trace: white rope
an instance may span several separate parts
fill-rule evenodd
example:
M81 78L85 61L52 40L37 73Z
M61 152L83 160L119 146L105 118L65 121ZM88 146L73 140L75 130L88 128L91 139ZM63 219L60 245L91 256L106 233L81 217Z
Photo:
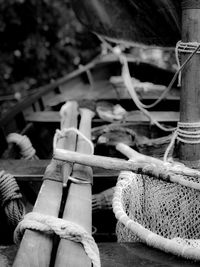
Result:
M25 135L21 135L17 133L10 133L7 137L7 142L10 143L14 143L20 147L20 152L23 158L28 159L38 159L37 155L36 157L36 152L31 143L29 138Z
M22 201L22 196L20 192L20 189L15 179L11 174L7 173L4 171L0 171L0 205L4 208L8 221L9 224L15 227L24 216L25 214L25 207Z
M132 82L128 66L128 63L126 58L124 55L120 55L120 60L123 66L122 69L122 75L124 82L124 83L128 90L134 102L138 108L140 110L148 117L151 123L156 125L159 128L164 131L170 131L170 132L175 130L177 128L167 128L163 126L151 116L150 112L145 109L141 104L140 100L138 98L136 91L133 89Z
M176 45L175 52L176 62L177 60L178 69L181 69L181 66L179 53L191 53L189 54L198 53L198 54L200 53L199 49L200 43L196 42L187 42L178 41ZM178 77L178 85L180 88L181 84L181 79L182 71L180 70Z
M57 142L60 136L62 138L67 136L67 133L72 132L76 133L76 134L84 139L89 145L91 150L91 154L94 154L94 146L90 139L89 139L80 131L76 128L72 127L68 128L65 128L61 130L57 129L55 135L54 134L53 145L53 152L55 152L57 150L62 151L66 151L66 150L58 148L56 148L57 144Z
M51 216L38 213L32 212L25 215L24 219L20 222L15 230L14 235L14 240L17 244L21 239L23 234L26 229L36 230L48 234L56 233L60 238L67 239L72 241L77 242L82 244L84 248L86 253L92 262L94 267L101 267L99 251L97 245L94 240L92 236L81 226L75 223Z
M170 143L165 152L163 160L166 162L170 151L174 145L176 140L177 140L183 143L190 144L199 144L200 142L200 122L190 122L192 123L186 122L178 122L177 128L172 136L171 142Z

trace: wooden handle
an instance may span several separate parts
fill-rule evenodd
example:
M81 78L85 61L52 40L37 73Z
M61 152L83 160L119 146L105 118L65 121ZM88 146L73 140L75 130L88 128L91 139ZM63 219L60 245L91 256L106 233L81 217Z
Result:
M52 237L48 236L36 231L26 230L22 240L16 257L13 266L16 267L49 267L51 256L52 248L53 246ZM62 183L48 180L45 180L42 185L35 204L33 211L36 212L57 217L59 212L62 194ZM66 128L71 127L77 127L77 115L78 115L76 102L69 102L67 108L67 115L62 126ZM66 149L75 149L75 141L74 134L70 133L64 138L59 140L57 144L59 148ZM47 166L48 171L56 173L56 166L55 161L52 161L48 167ZM65 174L70 172L71 165L67 164L65 167Z
M122 143L118 143L116 146L116 149L123 154L134 161L140 161L140 162L142 161L151 163L160 164L158 163L163 163L163 161L156 158L155 158L148 156L142 154L129 147L128 145Z
M91 188L91 184L74 184L72 183L70 187L66 204L63 216L63 219L71 221L80 225L87 231L91 234L92 225L92 221ZM64 266L72 267L76 266L77 267L87 267L91 266L91 262L84 250L82 245L68 240L61 240L58 247L56 259L55 264L56 267L66 267ZM90 110L82 109L81 112L81 119L79 129L84 136L91 140L91 121L94 114ZM72 176L78 178L92 180L92 168L78 164L74 164ZM87 141L80 136L79 135L77 145L77 151L87 154L87 153L91 153L90 145L86 142Z

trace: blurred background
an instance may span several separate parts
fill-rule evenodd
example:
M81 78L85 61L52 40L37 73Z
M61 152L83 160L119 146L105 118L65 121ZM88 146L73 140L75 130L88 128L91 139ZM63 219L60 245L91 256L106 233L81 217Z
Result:
M91 33L78 22L72 9L69 0L0 0L0 93L0 97L9 98L13 93L17 97L21 97L29 90L50 82L55 79L68 73L74 69L80 64L84 64L100 52L99 41L96 36Z

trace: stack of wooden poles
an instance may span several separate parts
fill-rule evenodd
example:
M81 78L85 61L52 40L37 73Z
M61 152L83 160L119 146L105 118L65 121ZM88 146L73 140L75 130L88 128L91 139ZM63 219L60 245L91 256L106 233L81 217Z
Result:
M59 217L61 207L64 201L62 216L63 220L68 220L82 226L87 232L91 234L92 224L91 187L91 183L79 184L71 183L68 179L69 175L92 182L92 169L89 167L77 164L63 163L60 168L58 168L59 162L53 159L48 167L44 175L44 180L32 212L42 213L41 214ZM80 243L76 243L72 241L62 239L60 240L51 235L47 235L37 231L27 230L26 229L13 265L15 267L45 267L54 266L58 267L71 266L85 266L83 267L91 266L91 261L85 252L83 247ZM83 153L91 153L91 146L80 136L77 137L74 132L67 132L63 138L58 139L57 148L60 148ZM78 122L78 105L76 101L71 101L66 104L64 121L62 121L61 130L67 129L73 127L77 128ZM91 110L84 108L79 110L80 116L79 130L86 138L91 139L91 121L94 114ZM63 179L68 181L66 189L63 186ZM55 178L60 175L60 180ZM64 195L66 199L63 198Z

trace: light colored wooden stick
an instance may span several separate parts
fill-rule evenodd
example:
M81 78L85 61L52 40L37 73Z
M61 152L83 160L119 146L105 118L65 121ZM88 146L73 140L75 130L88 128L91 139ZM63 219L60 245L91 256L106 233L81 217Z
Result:
M123 154L128 157L128 158L133 160L137 162L138 161L142 161L151 163L155 164L159 164L162 163L163 165L163 161L156 158L141 154L136 151L128 146L128 145L122 143L118 143L116 146L116 149Z
M70 187L66 204L63 216L63 219L71 221L80 225L91 235L92 223L91 185L92 184L74 184L72 183ZM91 262L85 252L83 247L80 243L76 243L72 241L66 240L61 240L58 247L56 259L55 263L55 267L83 267L81 266L87 267L91 266ZM91 139L91 121L94 114L92 111L85 109L81 110L81 119L79 129L88 139ZM77 164L75 164L73 168L73 172L72 177L84 179L91 181L92 179L92 170L90 167ZM91 148L89 144L80 136L78 136L77 151L84 153L91 153Z
M147 164L151 163L158 166L159 168L164 167L164 162L158 159L155 159L151 157L147 156L141 157L141 159L136 161L135 160L131 161L128 161L121 159L107 157L94 155L86 155L82 153L75 152L69 151L65 152L62 150L56 150L54 156L55 158L61 160L65 160L69 162L82 164L85 165L93 167L100 167L104 169L106 169L118 171L132 171L137 173L138 169L142 168ZM170 167L170 171L171 171L177 174L189 176L194 177L200 179L200 172L197 170L181 166L177 169L177 165L172 165L167 167Z
M51 237L35 231L26 230L22 240L16 257L14 263L13 267L49 267L50 262L53 243ZM42 185L36 202L33 211L36 212L57 217L59 212L62 194L62 183L48 180L44 180ZM69 127L77 127L77 115L78 115L76 102L69 102L67 108L66 116L62 127L68 128ZM66 137L59 140L57 144L59 148L71 150L75 149L76 138L74 133L69 133ZM66 163L64 173L67 174L71 172L71 165ZM56 162L54 161L50 167L54 173L56 168ZM44 175L48 176L48 172ZM47 168L49 173L49 166L48 168Z
M63 161L61 160L67 161L72 163L76 163L93 167L99 167L105 169L116 170L120 171L121 170L132 170L132 163L127 161L123 159L114 158L102 156L92 155L88 155L81 153L77 152L69 151L66 152L62 150L56 149L55 153L54 154L54 158Z

